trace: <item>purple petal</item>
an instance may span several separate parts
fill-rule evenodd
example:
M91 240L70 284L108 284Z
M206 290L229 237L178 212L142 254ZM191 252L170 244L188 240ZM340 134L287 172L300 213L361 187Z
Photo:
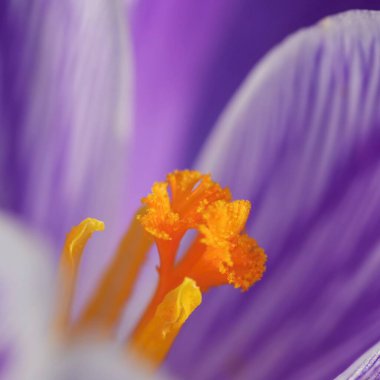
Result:
M205 139L226 104L258 59L285 36L303 26L310 25L326 15L354 8L380 9L372 0L286 0L278 1L182 0L139 0L136 5L132 16L136 65L136 117L132 176L133 180L130 200L131 208L135 209L140 197L147 193L152 183L161 178L169 171L191 165Z
M32 224L46 232L60 244L69 228L88 215L109 221L110 214L116 222L120 208L125 178L125 163L131 103L129 98L130 88L130 57L122 1L85 0L41 1L30 2L5 1L2 5L0 20L0 80L3 85L0 94L1 129L0 134L0 205L22 216Z
M380 375L380 344L377 344L369 350L352 364L352 365L336 378L336 380L363 380L378 379Z
M230 378L249 379L327 379L337 375L359 355L380 339L379 269L380 194L378 188L380 177L380 14L375 12L352 12L324 20L313 28L304 30L287 40L269 55L250 76L220 121L206 147L198 165L204 170L209 170L238 197L252 199L254 208L250 231L266 249L269 259L267 272L262 281L246 294L240 294L232 289L219 289L206 296L204 303L178 339L168 362L176 371L190 379Z

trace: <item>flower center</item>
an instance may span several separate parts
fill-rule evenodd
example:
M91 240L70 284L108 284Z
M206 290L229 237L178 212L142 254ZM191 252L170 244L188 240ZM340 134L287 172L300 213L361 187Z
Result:
M156 291L129 339L128 345L156 365L160 364L165 357L184 323L201 302L203 293L215 286L230 284L245 291L261 278L265 269L266 256L255 240L247 235L244 231L251 207L250 202L242 200L232 201L230 191L222 188L208 176L195 171L184 170L170 173L165 182L158 182L153 185L151 194L142 199L143 206L137 213L129 229L123 238L115 255L88 304L84 309L78 321L70 321L70 314L80 260L86 244L93 232L103 230L103 223L91 218L85 220L77 226L68 234L60 263L60 301L56 322L60 330L78 333L91 328L109 334L116 328L126 305L131 295L139 273L153 242L157 245L160 261ZM181 243L188 230L195 230L195 237L182 257L177 258Z

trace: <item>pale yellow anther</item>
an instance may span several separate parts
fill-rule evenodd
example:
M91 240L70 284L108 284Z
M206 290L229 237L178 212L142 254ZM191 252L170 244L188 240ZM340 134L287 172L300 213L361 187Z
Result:
M183 325L195 309L201 304L202 298L201 291L193 279L185 278L181 285L170 291L167 294L157 308L153 317L145 327L134 337L133 346L142 356L148 359L155 365L160 364L167 354L175 339Z
M68 259L73 262L81 259L82 254L87 242L91 237L93 233L99 231L103 231L105 227L103 222L98 220L94 218L87 218L78 225L73 227L66 237L64 248L64 255L65 259Z
M78 225L72 228L70 232L67 235L59 266L59 304L57 305L56 328L59 330L63 330L67 328L70 318L79 267L83 252L88 241L94 232L104 230L104 224L103 222L93 218L87 218Z

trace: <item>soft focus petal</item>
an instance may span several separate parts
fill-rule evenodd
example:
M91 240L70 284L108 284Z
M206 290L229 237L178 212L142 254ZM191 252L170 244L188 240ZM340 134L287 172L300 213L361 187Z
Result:
M138 199L149 191L151 184L171 170L189 166L193 161L210 130L226 104L259 58L287 35L303 26L307 26L330 14L354 8L380 9L380 5L372 0L269 0L265 1L243 0L236 1L224 0L135 0L132 14L134 51L136 64L136 112L133 163L134 186L131 190L131 208L134 209Z
M326 379L337 375L358 356L380 338L379 272L380 268L380 195L378 188L380 177L380 14L373 12L353 12L324 20L316 26L298 33L269 55L251 75L223 117L209 141L199 164L203 170L209 170L224 184L229 184L237 197L248 197L253 201L252 234L266 250L268 257L268 270L263 279L249 294L239 294L228 289L217 291L205 298L203 306L193 317L177 341L169 361L175 369L189 378Z
M26 379L28 374L30 379L39 379L47 363L50 353L48 345L48 327L50 323L51 313L53 283L52 268L47 261L49 256L46 247L41 246L24 228L17 224L13 219L0 214L0 351L4 361L0 366L0 379L14 380Z
M378 343L370 349L358 359L348 368L340 375L335 380L363 380L378 379L380 375L380 344Z
M1 84L0 99L1 128L0 133L0 205L21 215L31 223L48 232L58 243L63 242L65 233L70 227L89 215L100 218L108 223L110 215L117 221L125 177L125 163L131 103L129 99L131 76L128 38L122 0L58 0L46 1L4 1L1 6L0 19L0 80Z
M144 364L130 356L116 345L90 340L77 341L75 345L60 345L58 339L52 335L53 297L55 291L52 262L47 261L51 256L46 247L41 245L27 230L9 217L0 214L0 379L9 380L27 380L31 379L64 380L89 379L93 380L150 379L160 379L165 377L154 376L144 370Z
M51 370L49 380L145 380L162 380L169 378L159 374L153 374L145 368L143 363L136 359L130 358L123 352L111 345L104 344L100 345L95 343L91 345L87 344L83 344L60 353L61 354L51 366Z

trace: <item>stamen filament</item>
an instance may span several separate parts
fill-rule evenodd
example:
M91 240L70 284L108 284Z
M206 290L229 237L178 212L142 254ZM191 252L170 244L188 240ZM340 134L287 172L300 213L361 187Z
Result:
M77 226L73 227L69 234L67 235L59 266L59 302L57 306L57 313L55 323L56 328L60 331L67 329L69 323L77 280L79 267L83 252L88 241L94 232L104 230L104 223L98 220L91 218L87 218Z
M125 306L129 299L147 254L152 244L153 240L149 234L145 231L135 216L133 222L121 241L112 261L102 278L96 291L82 314L78 323L78 327L89 327L93 325L105 332L110 332L116 325L120 318Z

